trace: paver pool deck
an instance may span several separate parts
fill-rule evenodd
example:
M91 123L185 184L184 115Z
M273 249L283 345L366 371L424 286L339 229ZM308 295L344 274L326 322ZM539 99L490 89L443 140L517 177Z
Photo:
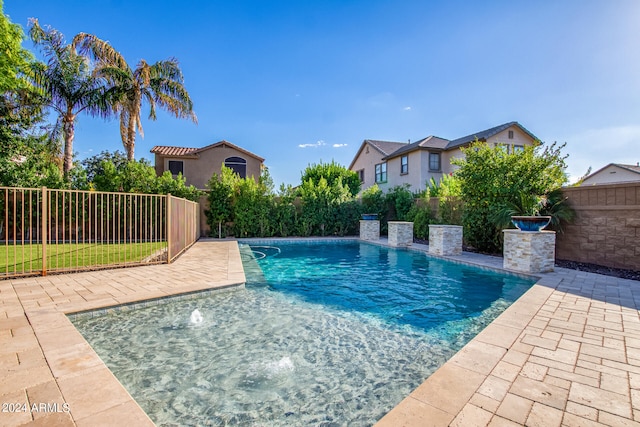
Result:
M539 426L640 426L640 282L557 268L555 272L543 274L534 286L443 366L378 422L377 426L501 426L516 425ZM216 288L243 286L245 278L237 242L200 240L173 264L159 265L0 281L0 425L87 426L113 425L150 426L154 424L117 380L71 323L66 314ZM501 270L502 258L464 253L451 259ZM427 250L426 246L414 245L414 249Z

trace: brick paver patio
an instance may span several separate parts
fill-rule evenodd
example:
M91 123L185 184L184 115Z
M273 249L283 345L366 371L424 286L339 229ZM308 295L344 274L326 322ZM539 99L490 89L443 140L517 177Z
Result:
M640 303L640 282L557 268L555 272L542 275L538 283L379 422L377 426L501 426L516 425L539 426L640 426L640 317L637 308ZM81 425L154 425L68 320L65 314L212 288L241 285L245 279L236 242L200 240L173 264L0 281L0 392L3 409L0 413L0 425ZM500 258L464 253L451 259L497 268L503 266ZM414 245L416 249L427 250L422 245Z

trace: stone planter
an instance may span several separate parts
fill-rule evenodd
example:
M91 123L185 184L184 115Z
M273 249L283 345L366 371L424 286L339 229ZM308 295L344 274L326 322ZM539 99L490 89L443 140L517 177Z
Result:
M406 247L412 245L413 241L413 222L395 221L388 221L388 241L390 246L399 247Z
M374 241L379 240L380 236L380 221L376 220L360 220L360 239L365 240Z
M556 233L553 231L525 231L510 229L504 230L503 265L505 269L534 274L553 271L555 263L555 245Z
M460 255L462 251L463 226L447 225L429 225L429 254L444 256L451 255Z

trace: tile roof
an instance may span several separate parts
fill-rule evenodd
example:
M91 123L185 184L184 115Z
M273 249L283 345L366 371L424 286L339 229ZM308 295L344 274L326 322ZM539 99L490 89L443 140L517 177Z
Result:
M228 146L249 156L253 157L263 163L265 159L261 157L229 142L225 140L220 141L201 148L193 148L170 146L155 146L151 149L151 153L158 154L164 156L181 157L188 156L192 157L196 156L200 153L209 149L220 146Z
M516 121L512 121L486 130L465 136L449 142L445 149L449 150L463 145L474 141L476 138L480 141L486 141L486 139L499 133L514 125L517 126L535 140L539 139Z
M191 155L198 149L196 148L179 147L171 146L155 146L151 149L151 153L167 156L180 156Z

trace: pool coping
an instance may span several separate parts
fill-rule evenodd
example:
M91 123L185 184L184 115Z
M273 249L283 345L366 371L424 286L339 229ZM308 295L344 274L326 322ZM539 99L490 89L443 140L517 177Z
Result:
M542 274L536 284L377 423L377 426L514 425L640 425L640 302L640 282L557 268L554 272ZM0 382L1 401L27 405L49 403L45 410L0 412L0 425L110 425L117 424L154 425L149 418L117 380L71 323L67 314L229 286L242 286L245 277L236 240L202 239L172 264L0 281L0 369L3 373ZM459 256L441 258L499 270L503 258L462 252ZM411 249L427 251L429 246L414 244ZM330 237L307 239L328 241ZM375 244L389 244L383 239Z

